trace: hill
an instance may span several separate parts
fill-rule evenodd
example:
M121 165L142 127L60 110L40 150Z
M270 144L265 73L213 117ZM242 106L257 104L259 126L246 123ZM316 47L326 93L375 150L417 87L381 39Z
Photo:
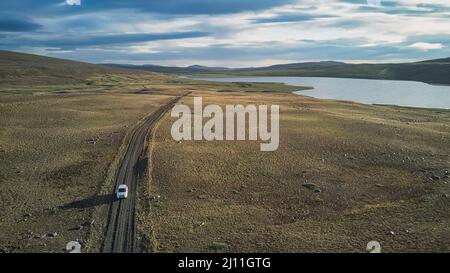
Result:
M197 73L220 72L224 72L231 71L233 70L228 68L222 67L211 67L196 65L185 67L178 67L162 66L149 64L147 65L142 65L120 64L102 64L109 67L117 68L130 69L138 70L155 72L160 73L164 73L187 74Z
M428 60L419 62L391 64L351 64L332 61L283 64L264 67L256 67L232 69L228 68L211 68L203 66L179 67L170 67L146 65L144 66L131 66L112 65L116 66L158 72L182 74L206 74L214 76L224 75L237 76L296 76L319 77L333 77L356 78L398 80L420 81L432 84L450 84L450 58Z
M13 84L16 85L25 85L29 84L38 85L66 84L87 83L91 77L108 74L131 74L142 73L135 70L128 70L120 68L115 68L81 62L65 60L29 54L6 51L0 51L0 84L5 85Z
M150 74L147 72L203 75L207 74L214 76L224 75L237 76L293 76L326 77L361 78L374 79L401 80L421 81L432 84L450 84L450 58L446 58L409 63L387 64L353 64L331 61L295 63L274 65L265 67L234 68L218 67L211 67L196 65L185 67L170 67L154 65L102 64L98 65L22 53L6 51L0 51L0 85L43 85L89 83L93 77L108 75Z
M396 64L348 64L325 67L305 68L297 68L291 69L282 66L277 68L255 69L242 70L241 74L248 76L300 76L323 77L363 78L370 79L402 80L419 81L432 84L450 84L450 62L445 62L432 60L423 62Z

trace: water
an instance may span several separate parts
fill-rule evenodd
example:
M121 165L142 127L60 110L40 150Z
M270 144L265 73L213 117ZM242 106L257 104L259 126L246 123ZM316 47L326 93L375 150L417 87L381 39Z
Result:
M299 86L310 86L315 88L311 90L299 91L293 92L297 94L309 96L321 99L328 99L345 100L368 104L382 104L429 108L437 108L450 109L450 86L442 86L432 85L420 82L406 81L376 80L339 78L305 77L229 77L225 78L194 78L198 80L203 80L223 82L273 82Z

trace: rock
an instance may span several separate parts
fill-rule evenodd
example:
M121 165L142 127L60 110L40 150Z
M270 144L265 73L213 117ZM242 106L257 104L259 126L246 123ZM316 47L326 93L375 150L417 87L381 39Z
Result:
M320 204L324 202L324 200L322 198L316 197L314 201L315 201L315 202Z
M74 230L81 230L83 227L83 225L79 225L75 227Z
M431 178L433 180L439 180L442 178L438 176L434 174L433 174Z
M195 222L194 225L195 228L201 227L201 226L205 225L205 222Z
M304 187L310 190L317 191L315 190L320 190L316 184L306 181L301 185Z
M204 195L198 195L197 198L202 200L207 199L208 199L209 196L207 195L202 194Z
M47 234L48 237L53 238L57 236L59 234L56 232L51 233Z
M383 187L383 185L381 184L377 184L374 186L379 187Z
M394 231L390 231L389 234L391 235L395 235L395 232Z
M348 154L344 154L344 157L350 160L356 160L356 158L355 157Z

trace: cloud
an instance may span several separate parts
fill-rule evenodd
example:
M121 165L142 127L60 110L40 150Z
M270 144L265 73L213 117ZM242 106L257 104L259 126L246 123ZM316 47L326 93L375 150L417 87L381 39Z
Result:
M450 6L447 4L446 6L438 1L435 3L424 3L413 1L405 1L407 2L401 1L379 1L379 4L373 3L366 5L359 5L358 10L362 12L380 13L396 15L409 15L413 16L426 15L441 13L450 12Z
M418 42L413 44L412 44L407 47L411 48L426 51L432 50L441 49L444 47L441 43L432 43L422 42Z
M72 49L97 46L106 46L141 43L155 41L181 39L203 37L210 35L209 33L201 32L176 32L172 33L146 33L124 34L91 35L80 37L76 35L63 37L56 39L49 37L36 39L30 38L18 38L9 46L24 44L29 46L42 47L47 47L55 49Z
M179 15L207 15L230 14L245 12L252 12L261 11L294 3L298 0L200 0L149 0L145 1L141 0L42 0L38 1L34 0L16 0L14 1L0 1L0 10L6 12L32 12L36 15L63 14L76 14L83 13L104 12L118 10L132 10L143 13L152 14ZM76 6L80 8L72 8Z
M309 21L322 18L330 18L334 16L321 15L307 14L279 14L279 15L271 17L265 18L261 18L253 19L254 24L255 23L279 23L296 22Z
M248 11L258 11L284 5L294 2L294 0L213 0L215 1L207 0L154 0L150 1L130 0L125 1L121 0L86 0L86 6L88 7L104 9L115 9L119 8L136 9L141 11L154 13L177 14L227 14Z
M72 5L71 6L75 5L80 6L81 4L81 0L67 0L64 2L68 5Z
M131 51L126 48L110 48L106 50L87 48L65 53L51 52L52 56L91 61L98 63L109 63L114 62L144 64L157 64L181 66L195 64L215 66L219 65L237 67L263 65L268 65L276 63L284 63L306 61L335 60L342 61L365 60L389 61L410 60L421 56L421 51L411 50L411 52L392 45L360 48L352 45L364 42L357 39L355 40L331 40L320 42L308 41L300 45L286 45L282 43L266 43L240 46L224 45L218 45L191 47L181 49L175 46L168 46L163 50L154 52L142 53ZM429 55L434 58L440 55Z
M249 66L274 62L298 62L308 60L364 60L376 62L402 60L421 60L450 56L450 30L447 25L450 15L450 2L446 0L415 0L383 0L379 1L355 0L150 0L16 0L12 1L0 1L0 48L94 62L145 62L159 64L233 64L240 66Z
M381 4L381 0L367 0L367 4L369 5L380 6Z
M34 31L39 29L43 26L26 20L13 18L7 16L3 16L5 17L0 18L0 31L9 32L21 32Z

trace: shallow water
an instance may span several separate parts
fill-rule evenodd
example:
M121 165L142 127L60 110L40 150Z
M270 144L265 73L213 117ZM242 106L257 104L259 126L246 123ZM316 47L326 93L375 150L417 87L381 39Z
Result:
M294 93L322 99L327 99L346 100L369 104L385 104L429 108L439 108L450 109L450 86L444 86L432 85L420 82L406 81L377 80L359 79L335 78L309 77L227 77L225 78L194 78L198 80L203 80L223 82L274 82L300 86L310 86L315 88L311 90L297 91Z

